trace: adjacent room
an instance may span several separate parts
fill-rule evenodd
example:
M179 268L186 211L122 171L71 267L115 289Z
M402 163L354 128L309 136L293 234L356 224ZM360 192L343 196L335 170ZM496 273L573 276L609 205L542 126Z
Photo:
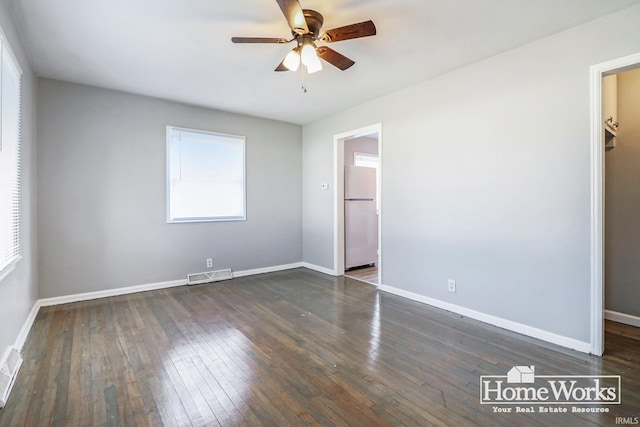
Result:
M638 424L640 413L640 234L637 160L640 155L640 0L573 0L347 1L291 0L95 1L0 0L0 426L250 426L603 425Z

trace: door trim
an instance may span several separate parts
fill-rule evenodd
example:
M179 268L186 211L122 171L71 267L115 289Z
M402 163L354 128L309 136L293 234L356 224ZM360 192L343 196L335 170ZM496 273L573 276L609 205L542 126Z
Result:
M602 78L607 75L614 74L636 68L640 63L640 53L627 56L591 66L590 71L590 85L591 91L590 102L591 142L590 146L591 152L591 251L591 353L600 356L604 353L604 219L604 153L602 111Z
M344 219L344 142L346 140L377 133L378 137L378 164L377 185L380 190L379 198L378 233L378 285L382 285L382 186L381 188L383 158L382 153L382 126L380 122L372 125L334 135L334 252L334 269L336 277L345 274Z

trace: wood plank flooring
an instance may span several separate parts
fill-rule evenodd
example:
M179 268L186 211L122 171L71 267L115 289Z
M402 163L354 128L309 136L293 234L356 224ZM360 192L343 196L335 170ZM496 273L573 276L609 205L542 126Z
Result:
M41 309L23 351L25 360L6 408L0 411L0 427L35 426L280 426L318 425L355 426L512 426L563 426L616 425L616 417L640 417L640 339L630 327L615 325L606 336L607 355L600 358L564 349L383 292L354 279L327 276L303 268L198 286L176 288L51 307ZM491 405L480 405L479 391L480 375L504 375L513 365L535 365L537 375L622 375L622 404L610 406L610 414L494 414Z
M378 269L376 265L368 267L355 269L347 271L344 275L348 277L360 280L366 282L370 284L378 285Z

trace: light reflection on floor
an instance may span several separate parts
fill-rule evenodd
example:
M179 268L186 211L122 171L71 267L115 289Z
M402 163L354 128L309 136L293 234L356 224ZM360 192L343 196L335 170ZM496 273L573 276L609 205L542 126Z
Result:
M373 310L373 315L370 324L369 353L368 365L369 369L375 369L375 365L377 361L377 357L380 341L380 295L377 291L375 295L375 300Z
M253 383L253 373L249 356L251 352L251 343L242 332L229 325L223 328L208 332L200 328L203 333L192 340L184 339L181 343L170 348L163 360L163 367L168 376L162 383L166 396L172 396L164 403L180 406L169 412L177 413L196 411L200 414L203 425L232 424L243 421L242 411L250 406L249 386ZM246 408L237 408L237 402L245 402Z

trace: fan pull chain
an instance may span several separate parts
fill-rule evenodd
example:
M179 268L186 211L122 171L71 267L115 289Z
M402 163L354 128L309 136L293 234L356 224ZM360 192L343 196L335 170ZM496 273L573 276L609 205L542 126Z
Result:
M307 93L307 88L305 84L305 75L304 71L305 67L303 64L301 67L299 67L301 71L301 82L302 80L301 88L303 93Z

